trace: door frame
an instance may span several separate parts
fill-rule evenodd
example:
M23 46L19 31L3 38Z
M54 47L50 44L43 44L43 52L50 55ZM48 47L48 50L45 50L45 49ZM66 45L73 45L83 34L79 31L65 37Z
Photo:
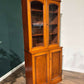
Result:
M46 42L46 37L47 39L46 32L46 1L44 0L27 0L27 5L28 3L27 8L28 20L28 24L29 38L29 49L30 53L31 51L40 50L46 48L47 43ZM43 32L44 32L43 36L43 40L44 46L34 47L32 47L32 27L31 23L32 25L31 21L32 23L31 16L31 2L33 1L38 1L42 3L43 3L43 25L44 23Z
M47 10L47 14L46 12L47 16L46 14L47 18L47 47L50 48L55 47L59 47L60 43L60 2L49 0L47 0L47 8L46 6ZM49 4L54 4L58 5L58 44L50 44L49 46Z

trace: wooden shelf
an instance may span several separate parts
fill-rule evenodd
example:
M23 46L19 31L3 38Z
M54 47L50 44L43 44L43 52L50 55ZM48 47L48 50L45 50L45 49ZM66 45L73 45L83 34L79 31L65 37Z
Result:
M49 24L51 26L52 25L56 25L57 27L57 24L51 24L53 23Z
M42 23L36 22L38 23L32 23L33 26L43 26L43 23Z
M35 9L31 9L32 11L39 12L43 12L43 10ZM49 11L49 13L54 13L58 14L58 11Z
M32 11L41 12L43 12L43 10L33 9L32 10Z
M55 11L50 11L49 13L57 14L59 13Z
M31 35L36 37L37 36L43 36L43 34L35 34Z
M57 33L49 33L49 35L57 35Z
M43 26L43 23L32 23L33 26ZM55 23L51 23L48 25L52 26L51 25L56 25L57 26L57 22L56 24Z
M43 36L43 34L34 34L31 36ZM57 33L51 33L48 35L57 35Z
M57 24L53 23L48 24L51 26L52 25L56 25L57 27Z

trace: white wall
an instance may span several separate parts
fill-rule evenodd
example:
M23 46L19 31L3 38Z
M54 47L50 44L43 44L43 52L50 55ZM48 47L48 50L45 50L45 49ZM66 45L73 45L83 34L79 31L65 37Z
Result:
M61 4L61 11L62 15L61 22L61 46L63 46L63 56L64 54L63 61L63 69L66 70L74 71L79 72L83 72L84 74L84 0L63 0Z

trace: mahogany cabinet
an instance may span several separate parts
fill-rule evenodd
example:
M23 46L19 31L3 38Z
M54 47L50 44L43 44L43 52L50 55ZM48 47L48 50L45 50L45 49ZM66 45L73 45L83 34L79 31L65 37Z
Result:
M24 44L25 60L26 76L26 80L27 84L55 84L62 80L62 47L60 47L60 15L60 0L22 0L22 10L23 22L24 40Z

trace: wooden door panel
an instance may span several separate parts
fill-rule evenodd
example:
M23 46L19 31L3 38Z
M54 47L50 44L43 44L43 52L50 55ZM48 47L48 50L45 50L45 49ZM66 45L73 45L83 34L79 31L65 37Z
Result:
M48 55L49 57L48 53L41 53L34 56L34 72L36 73L33 73L35 78L33 79L35 80L34 84L48 84L48 83L49 79L48 81L49 70L48 72L49 68L49 60L47 59L49 59Z
M53 84L59 81L60 80L61 80L62 66L62 56L61 52L62 54L61 50L53 50L51 51L50 52L50 80L51 84Z
M47 56L46 55L42 55L42 56L35 57L35 68L36 74L35 72L36 76L36 84L43 83L41 84L46 84L47 82Z
M60 70L60 52L53 52L52 55L52 79L57 78L55 77L59 76Z

